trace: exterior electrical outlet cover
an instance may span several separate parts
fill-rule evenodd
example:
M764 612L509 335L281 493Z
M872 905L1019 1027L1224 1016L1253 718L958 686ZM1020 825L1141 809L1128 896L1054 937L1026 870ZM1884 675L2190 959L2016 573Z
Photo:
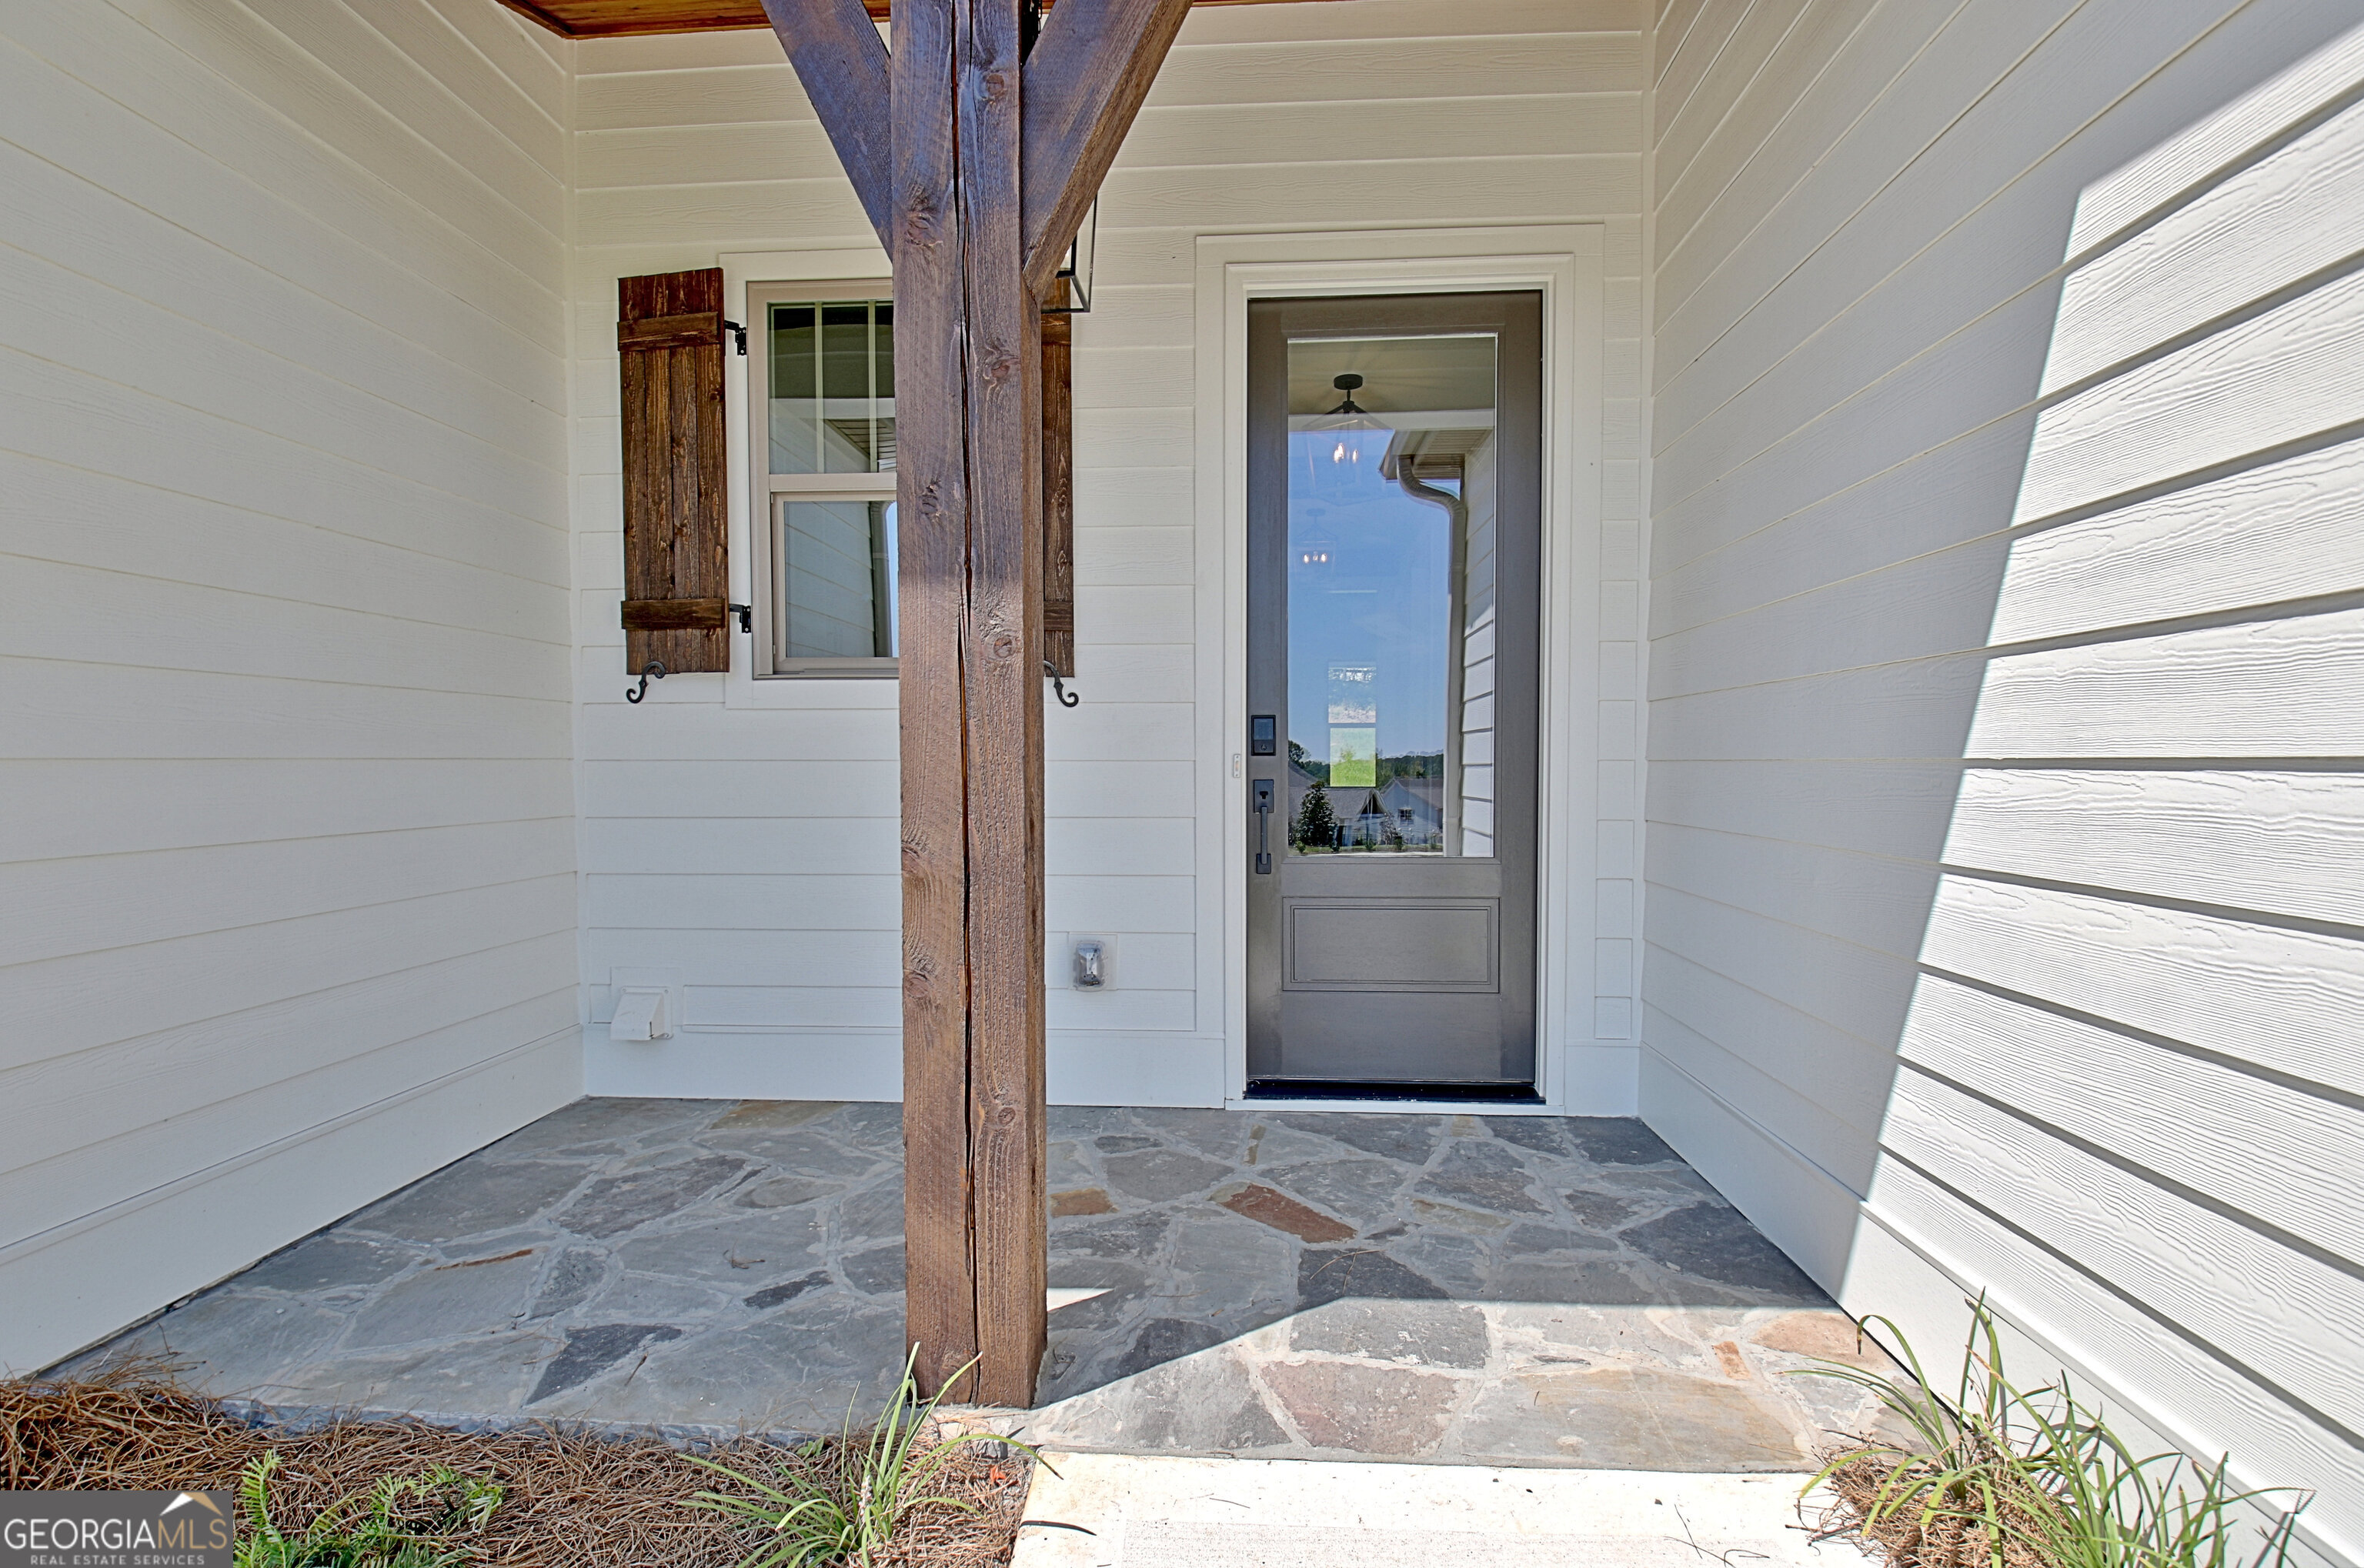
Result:
M1094 938L1076 940L1074 951L1073 984L1076 989L1100 989L1106 984L1104 944Z
M1121 959L1121 940L1118 933L1050 930L1045 933L1044 958L1044 984L1051 989L1091 995L1116 989L1117 971ZM1089 945L1098 947L1097 981L1085 980L1080 951Z

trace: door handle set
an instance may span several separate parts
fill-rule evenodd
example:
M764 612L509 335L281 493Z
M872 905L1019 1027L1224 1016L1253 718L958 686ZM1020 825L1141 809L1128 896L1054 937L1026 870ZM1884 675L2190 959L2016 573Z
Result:
M1269 828L1275 806L1275 781L1270 779L1255 779L1252 784L1253 810L1257 814L1257 850L1254 860L1254 870L1257 874L1271 874L1272 858L1269 850Z

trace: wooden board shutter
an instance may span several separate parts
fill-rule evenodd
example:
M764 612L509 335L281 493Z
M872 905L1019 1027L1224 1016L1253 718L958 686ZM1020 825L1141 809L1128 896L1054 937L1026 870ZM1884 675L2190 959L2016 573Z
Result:
M637 673L654 660L668 673L723 672L730 668L723 375L723 275L719 268L619 279L625 598L621 613L628 672Z
M1076 677L1072 407L1072 316L1053 311L1042 317L1043 513L1044 531L1043 599L1044 660L1060 677ZM1063 280L1053 286L1063 302L1067 284Z

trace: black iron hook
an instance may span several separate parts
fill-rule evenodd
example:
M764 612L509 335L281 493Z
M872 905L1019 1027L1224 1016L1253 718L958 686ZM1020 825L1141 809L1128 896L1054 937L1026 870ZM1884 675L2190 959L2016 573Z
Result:
M628 703L638 704L644 700L651 676L661 679L668 673L661 661L650 661L640 672L638 688L628 688L624 695Z
M1067 692L1054 665L1046 660L1043 664L1044 673L1052 682L1057 702L1064 707L1072 708L1080 705L1081 696Z

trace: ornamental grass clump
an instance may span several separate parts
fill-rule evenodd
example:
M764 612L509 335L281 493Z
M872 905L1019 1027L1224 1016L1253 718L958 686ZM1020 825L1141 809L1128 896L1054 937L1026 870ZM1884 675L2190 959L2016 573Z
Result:
M958 1528L963 1517L978 1512L978 1503L934 1491L966 1446L986 1443L1041 1458L1030 1445L979 1431L944 1437L934 1417L942 1394L920 1399L914 1375L916 1345L908 1357L899 1382L873 1424L857 1434L851 1404L841 1437L806 1444L764 1479L704 1458L691 1461L727 1478L744 1491L700 1493L696 1501L763 1533L737 1568L878 1568L899 1562L949 1562L966 1530ZM945 1388L955 1386L976 1363L973 1361L945 1379ZM1009 1479L997 1464L990 1473L996 1485Z
M1852 1536L1901 1568L2285 1568L2297 1515L2309 1498L2290 1489L2236 1491L2228 1481L2228 1458L2204 1467L2172 1451L2139 1458L2096 1408L2079 1402L2067 1379L2032 1390L2019 1389L2005 1374L2000 1334L1982 1297L1971 1304L1973 1322L1954 1397L1936 1394L1908 1341L1891 1319L1874 1318L1894 1341L1911 1376L1909 1385L1838 1362L1798 1374L1838 1378L1870 1391L1908 1436L1900 1441L1858 1437L1828 1451L1807 1491L1825 1483L1836 1499L1823 1521L1822 1538ZM2292 1505L2277 1512L2264 1501L2277 1492L2291 1496Z

